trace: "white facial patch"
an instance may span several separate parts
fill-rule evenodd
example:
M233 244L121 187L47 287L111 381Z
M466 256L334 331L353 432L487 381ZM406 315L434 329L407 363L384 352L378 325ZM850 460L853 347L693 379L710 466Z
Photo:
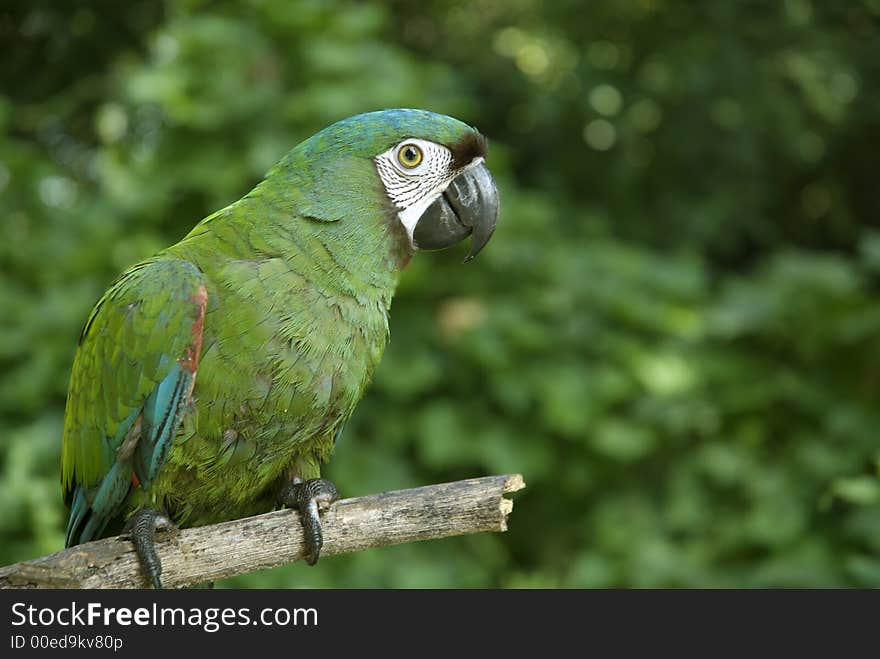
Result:
M378 174L390 199L398 210L398 217L405 228L412 243L415 226L424 212L446 189L460 171L452 168L453 156L450 150L444 146L433 142L414 138L404 140L390 149L374 158ZM405 166L406 158L400 153L410 147L414 147L422 156L417 166ZM414 153L410 151L406 155Z

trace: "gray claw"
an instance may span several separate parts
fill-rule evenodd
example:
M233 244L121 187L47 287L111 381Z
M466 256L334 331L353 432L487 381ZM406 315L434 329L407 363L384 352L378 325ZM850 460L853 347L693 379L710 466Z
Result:
M300 514L305 537L306 551L305 561L310 565L315 565L319 559L323 541L320 513L325 512L339 497L338 489L330 481L323 479L312 479L305 481L297 478L282 490L280 501L283 505L297 510Z

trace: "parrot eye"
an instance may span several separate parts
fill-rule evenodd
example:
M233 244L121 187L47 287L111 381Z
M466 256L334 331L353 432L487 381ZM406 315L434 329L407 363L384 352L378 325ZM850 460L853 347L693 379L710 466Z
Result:
M397 154L397 161L404 167L410 169L417 167L422 162L423 156L421 148L416 145L411 143L408 143L401 146Z

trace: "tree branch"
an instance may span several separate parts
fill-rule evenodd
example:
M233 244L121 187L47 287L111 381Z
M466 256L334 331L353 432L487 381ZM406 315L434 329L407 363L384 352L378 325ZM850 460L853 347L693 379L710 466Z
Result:
M322 517L324 541L321 557L407 542L489 531L506 531L506 517L512 510L513 502L502 495L526 487L520 474L479 478L337 501ZM303 533L298 514L291 510L281 510L253 517L157 535L157 550L163 565L163 585L172 588L212 581L293 562L304 557ZM48 556L0 568L0 588L145 588L146 583L132 545L124 535L88 543L60 551Z

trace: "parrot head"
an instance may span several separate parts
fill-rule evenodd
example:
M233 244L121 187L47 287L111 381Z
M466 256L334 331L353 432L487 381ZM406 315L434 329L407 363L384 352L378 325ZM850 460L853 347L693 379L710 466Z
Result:
M487 243L495 230L499 209L498 193L493 178L485 164L487 141L475 128L453 118L424 110L394 109L366 113L342 120L324 129L298 146L293 153L305 157L311 165L313 189L318 187L316 179L320 177L324 203L331 196L347 195L352 186L347 184L356 171L368 166L372 179L378 182L388 213L403 231L409 249L433 250L446 248L472 235L471 247L465 261L471 260ZM340 180L340 171L347 180Z

